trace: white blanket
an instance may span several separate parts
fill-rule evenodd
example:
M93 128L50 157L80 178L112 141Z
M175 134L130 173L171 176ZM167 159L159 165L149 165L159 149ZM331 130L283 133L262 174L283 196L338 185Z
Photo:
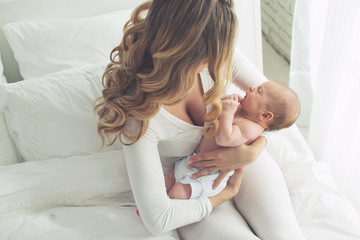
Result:
M44 161L27 162L0 168L0 239L18 240L31 239L42 239L46 240L57 239L79 240L104 239L177 239L177 232L171 232L162 236L153 238L143 225L140 218L136 215L136 211L129 185L122 150L85 156L52 159Z

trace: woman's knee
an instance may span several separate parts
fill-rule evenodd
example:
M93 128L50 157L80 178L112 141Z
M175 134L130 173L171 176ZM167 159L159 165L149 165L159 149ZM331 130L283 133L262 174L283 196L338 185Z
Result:
M221 239L232 240L261 240L253 234L249 229L241 229L235 227L231 228L226 227L226 223L222 224L218 223L217 225L213 226L208 225L206 228L197 226L199 225L195 223L178 229L178 233L182 240L191 240L195 239L200 240L217 240Z
M183 240L191 240L196 239L203 240L217 240L221 239L232 240L259 240L251 230L246 222L243 217L239 214L234 205L232 201L227 201L221 205L216 208L210 215L199 222L188 225L178 229L179 234Z

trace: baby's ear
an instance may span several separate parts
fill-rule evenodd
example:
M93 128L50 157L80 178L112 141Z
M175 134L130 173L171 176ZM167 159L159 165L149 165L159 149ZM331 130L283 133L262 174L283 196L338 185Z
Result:
M274 118L274 114L271 112L266 110L258 114L258 118L262 121L269 121L273 119Z

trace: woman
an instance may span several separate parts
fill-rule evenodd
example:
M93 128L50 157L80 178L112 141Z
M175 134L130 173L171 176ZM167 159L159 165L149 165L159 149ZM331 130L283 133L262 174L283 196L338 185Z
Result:
M234 49L236 22L232 0L153 0L143 4L134 11L130 20L125 27L124 37L120 45L112 51L112 60L104 74L103 81L104 87L102 100L96 107L100 120L98 126L98 130L103 139L113 135L123 143L128 174L133 194L143 222L151 233L157 234L176 229L183 239L259 239L303 239L293 215L288 193L280 172L271 158L265 153L247 169L240 192L237 196L243 173L242 167L256 159L266 144L266 140L262 136L250 146L222 150L206 155L199 155L197 160L215 159L205 162L213 166L199 173L204 174L208 171L221 170L220 179L230 170L237 169L224 190L214 197L188 200L169 199L166 190L164 175L173 169L175 160L189 154L195 150L202 136L202 131L209 135L214 134L217 128L217 119L221 110L219 99L225 88L227 79L234 77L234 82L243 89L251 84L256 85L265 79L252 67L238 50L234 55L234 62L232 67L232 58ZM205 105L213 104L212 111L206 112ZM197 161L194 165L204 165L203 161ZM226 167L222 167L219 161L223 162ZM207 126L203 130L204 120ZM249 229L249 223L255 234ZM259 179L267 182L259 183ZM263 169L267 170L262 176Z

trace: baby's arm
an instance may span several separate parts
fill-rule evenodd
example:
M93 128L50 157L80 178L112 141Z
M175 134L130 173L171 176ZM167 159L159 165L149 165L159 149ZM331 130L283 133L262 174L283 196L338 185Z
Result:
M243 139L242 133L239 127L235 123L233 125L234 115L238 108L241 100L241 95L234 94L229 96L222 99L223 106L223 110L220 116L218 133L216 134L215 139L216 143L221 146L232 147L240 145L248 140Z

